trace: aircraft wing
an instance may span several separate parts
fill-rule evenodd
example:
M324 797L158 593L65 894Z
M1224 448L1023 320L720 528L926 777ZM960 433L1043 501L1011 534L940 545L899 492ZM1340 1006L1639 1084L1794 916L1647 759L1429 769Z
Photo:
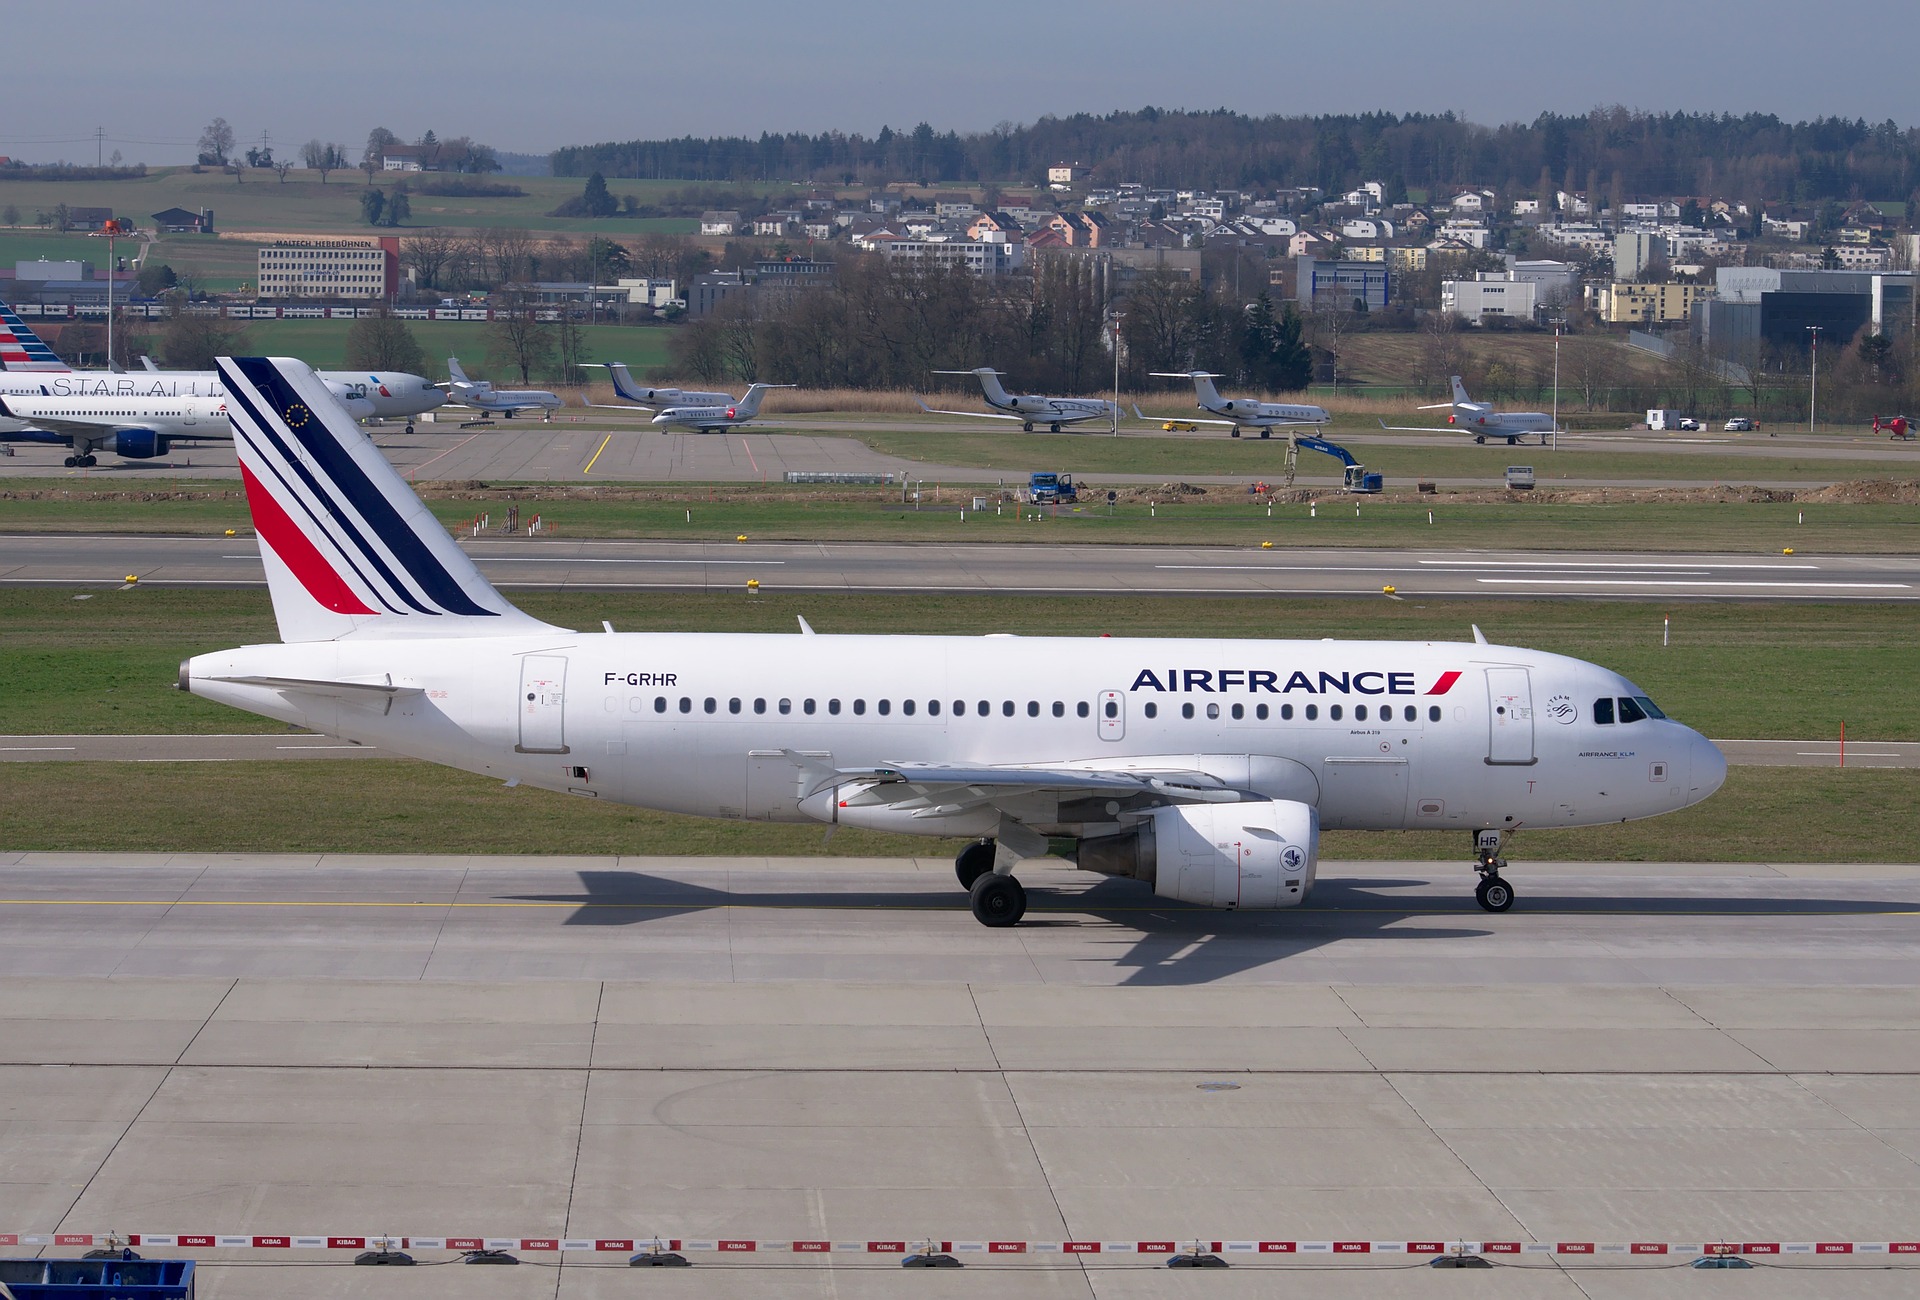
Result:
M53 416L18 416L12 412L0 401L0 418L15 427L10 431L36 430L65 437L79 437L92 439L122 430L144 430L147 426L119 421L81 419Z
M1108 771L1067 767L974 767L938 764L901 764L864 769L839 769L817 780L816 788L852 784L865 786L845 799L849 806L898 808L905 811L925 809L928 815L950 815L956 809L1000 804L1029 796L1077 797L1146 795L1179 801L1216 802L1239 801L1240 793L1199 772Z
M662 408L635 402L624 402L612 404L604 404L587 402L582 405L592 409L613 409L627 411L656 411Z
M1457 433L1465 431L1459 426L1387 426L1382 418L1380 424L1383 430L1392 431L1438 432L1445 433Z
M1006 420L1023 421L1029 417L996 413L985 413L974 411L943 410L929 407L922 401L916 399L917 403L924 412L931 414L938 414L976 418L989 418ZM1033 422L1042 422L1038 417Z
M1237 421L1186 416L1168 418L1191 423L1227 427L1258 428L1306 427L1320 427L1323 422L1307 420L1284 420L1263 418L1249 421Z

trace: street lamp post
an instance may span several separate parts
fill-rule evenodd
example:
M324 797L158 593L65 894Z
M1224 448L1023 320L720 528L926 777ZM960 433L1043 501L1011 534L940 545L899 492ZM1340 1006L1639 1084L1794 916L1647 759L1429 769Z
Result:
M1810 435L1815 433L1817 409L1817 374L1818 340L1822 327L1817 325L1806 326L1811 340L1809 428Z
M1554 449L1557 449L1558 419L1558 386L1560 351L1560 340L1565 322L1564 318L1554 318L1552 322L1554 329L1554 356L1551 434Z
M117 267L115 252L115 239L122 231L122 223L117 219L109 218L95 234L106 238L108 247L107 270L107 312L106 335L107 364L109 371L113 369L115 360L113 347L114 311L113 289Z

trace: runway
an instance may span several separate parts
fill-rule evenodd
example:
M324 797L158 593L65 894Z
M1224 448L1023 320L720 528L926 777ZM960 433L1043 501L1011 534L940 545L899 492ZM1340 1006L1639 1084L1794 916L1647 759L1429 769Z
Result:
M675 591L745 590L750 578L764 591L918 593L1342 596L1379 597L1388 585L1402 598L1446 597L1908 601L1920 598L1920 555L1678 556L1651 553L1459 552L1330 549L1273 551L1192 546L840 543L700 543L515 539L461 540L487 577L500 587ZM17 535L0 536L0 583L36 585L122 584L130 573L148 585L263 586L264 577L254 540L120 535Z
M917 460L875 451L860 435L900 430L924 433L980 434L975 421L806 415L722 435L660 434L626 414L575 410L546 423L535 420L492 421L486 428L424 422L410 435L390 426L369 426L369 432L391 462L410 480L513 482L780 482L787 471L877 474L951 484L991 484L1023 481L1026 473ZM1807 478L1795 461L1920 462L1920 451L1873 436L1779 434L1663 436L1625 430L1563 435L1558 449L1600 454L1673 456L1678 465L1703 456L1751 458L1754 469L1739 481L1772 488L1815 488L1831 480ZM1463 435L1385 431L1370 427L1336 430L1331 436L1348 447L1468 447L1486 455L1485 474L1434 478L1445 489L1497 487L1505 464L1517 460L1536 465L1543 485L1572 488L1709 486L1725 480L1680 472L1668 477L1553 478L1550 447L1493 445L1477 448ZM103 455L100 466L85 471L64 468L65 449L19 444L0 464L0 478L74 478L131 485L148 478L238 478L232 444L210 442L178 448L167 457L135 462ZM1178 474L1189 483L1236 483L1277 475L1283 447L1273 440L1242 438L1249 468L1233 474ZM1107 433L1009 434L1039 458L1071 464L1075 445ZM1303 459L1298 485L1338 490L1339 465L1314 455ZM1155 424L1122 429L1129 439L1224 441L1220 431L1168 435ZM1155 484L1170 477L1164 472L1100 473L1102 484Z
M1520 905L1499 917L1473 907L1466 867L1331 863L1305 911L1231 914L1171 908L1134 886L1035 867L1029 923L993 932L971 921L944 860L739 860L32 854L0 853L0 1156L0 1232L466 1233L524 1237L1128 1242L1165 1237L1566 1242L1908 1240L1920 1211L1920 926L1920 866L1514 864ZM901 1280L897 1260L702 1255L672 1286L687 1295L1130 1297L1196 1290L1145 1258L969 1255L966 1273ZM1310 1295L1664 1296L1682 1289L1662 1261L1545 1256L1467 1280L1411 1275L1417 1260L1240 1257L1201 1287L1209 1296ZM461 1294L591 1297L655 1287L570 1254L566 1266L423 1274L302 1266L325 1252L158 1248L217 1262L202 1290L217 1297ZM1823 1277L1821 1294L1903 1296L1912 1276L1885 1268ZM1804 1294L1808 1281L1749 1274L1756 1295Z

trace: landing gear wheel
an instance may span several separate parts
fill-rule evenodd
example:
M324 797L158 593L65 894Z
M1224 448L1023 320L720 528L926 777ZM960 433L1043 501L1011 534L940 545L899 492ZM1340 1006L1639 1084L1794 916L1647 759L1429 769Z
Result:
M64 466L70 468L79 467L80 462L78 457L69 455L64 460Z
M1240 428L1236 426L1231 430L1230 437L1235 438L1241 437L1241 432Z
M408 435L413 435L415 432L415 426L411 421L406 424L404 432Z
M97 457L92 454L82 457L80 462L83 467L93 467L97 466Z
M1050 429L1052 433L1057 434L1061 433L1063 427L1060 423L1056 422L1050 425Z
M1271 429L1263 428L1260 432L1259 437L1264 440L1271 438Z
M995 856L995 841L989 837L968 845L955 857L955 873L961 888L970 891L979 878L992 870Z
M1018 923L1026 909L1027 901L1025 889L1013 876L988 873L978 878L970 888L970 904L974 917L984 925L996 928L1010 927Z
M1494 913L1504 913L1510 909L1515 898L1511 885L1498 875L1490 873L1483 876L1476 889L1476 899L1484 910Z
M1475 435L1474 440L1476 444L1484 444L1485 440L1484 435Z
M1033 433L1034 426L1032 422L1023 422L1023 432L1028 433Z

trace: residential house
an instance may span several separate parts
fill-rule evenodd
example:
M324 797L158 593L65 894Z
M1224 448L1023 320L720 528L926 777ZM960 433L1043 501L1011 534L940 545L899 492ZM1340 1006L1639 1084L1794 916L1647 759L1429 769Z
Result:
M743 223L739 212L731 210L715 210L703 213L700 222L700 234L704 236L731 236L740 232Z

